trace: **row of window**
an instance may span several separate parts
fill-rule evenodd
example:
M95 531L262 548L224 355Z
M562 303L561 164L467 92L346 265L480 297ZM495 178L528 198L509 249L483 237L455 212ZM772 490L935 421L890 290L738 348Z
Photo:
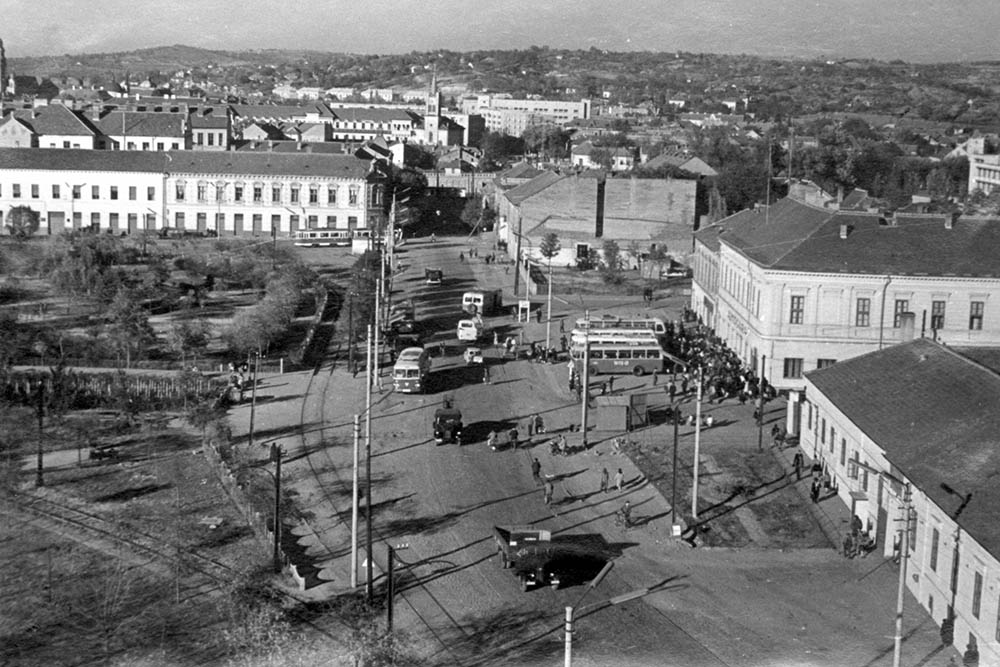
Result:
M787 379L796 379L801 378L804 371L804 359L800 358L785 358L783 365L783 377ZM817 359L817 369L827 368L837 362L835 359L821 359Z
M830 455L836 452L837 435L836 428L831 424L828 429L826 417L820 417L818 410L814 420L812 404L807 403L807 429L816 431L821 446L828 446ZM861 491L869 491L869 471L859 465L849 465L847 456L848 444L846 438L840 437L839 465L847 468L848 479L860 480ZM973 585L970 611L977 620L981 618L984 574L978 570L973 573ZM940 546L940 530L932 526L928 556L928 565L932 571L937 572ZM911 532L909 543L911 551L916 549L916 522L912 522L908 528ZM957 582L956 578L960 569L953 564L950 583L952 591L956 590ZM1000 642L1000 604L998 604L998 614L995 638ZM856 450L852 450L850 460L856 462L860 462L860 453ZM933 597L929 601L929 607L933 613Z
M234 184L232 191L232 201L238 203L249 201L263 204L265 188L264 184L253 184L249 189L242 184ZM303 204L301 186L294 184L289 188L287 203L282 200L283 185L273 183L270 187L270 203L275 204L289 203L294 204ZM29 184L26 190L20 183L13 183L11 187L11 198L16 199L26 198L41 199L41 186L37 184ZM316 205L320 204L320 185L309 185L306 190L306 203ZM67 193L74 199L82 199L87 184L73 185L65 184ZM338 186L327 186L325 205L334 206L338 203ZM197 201L208 202L209 184L199 182L196 189ZM360 186L349 186L348 191L347 204L353 206L358 205ZM186 201L187 184L180 180L175 187L176 202ZM119 186L104 186L105 195L111 200L119 200L121 194ZM223 202L227 185L214 184L213 189L214 201ZM102 195L102 186L92 184L89 188L89 199L98 200ZM129 185L126 189L128 200L135 201L139 200L140 188ZM64 190L61 184L51 184L51 199L61 199ZM372 188L371 206L381 206L381 188ZM155 201L157 197L156 186L145 187L145 201ZM0 183L0 197L3 197L3 187Z
M122 215L118 213L103 214L98 212L91 212L88 217L88 223L91 228L99 229L105 221L109 229L118 230ZM142 214L143 228L151 230L156 227L157 215L150 213ZM173 226L179 229L186 229L187 217L184 212L176 212L173 216ZM75 210L72 214L72 227L77 230L83 226L84 214ZM306 229L319 228L320 216L309 214L306 218ZM126 218L129 229L137 229L139 218L138 213L127 213ZM300 215L290 215L289 220L289 231L298 231L301 219ZM220 212L213 215L218 230L224 228L227 218L225 213ZM262 229L263 214L252 214L251 219L254 231ZM244 214L234 214L233 219L233 229L241 230L245 219ZM204 229L207 222L207 213L197 213L195 216L198 229ZM281 228L282 215L270 215L271 229L276 230ZM336 228L338 220L337 215L327 215L325 219L326 228ZM358 229L358 216L347 216L347 229L352 230ZM3 222L3 211L0 211L0 226Z
M865 297L856 298L854 323L856 327L871 327L871 298ZM985 306L985 301L970 301L968 325L968 330L982 330ZM792 295L790 299L789 324L804 324L805 300L805 295ZM945 328L945 322L946 300L932 300L930 326L932 330L941 330ZM893 328L902 328L904 314L910 312L910 302L906 299L895 299L894 304Z
M255 203L265 203L265 193L269 191L270 197L267 202L277 205L285 203L294 204L303 203L302 185L292 183L288 188L287 202L283 200L284 185L277 183L267 186L262 183L255 183L249 186L242 183L234 183L232 187L232 203L242 203L248 201ZM325 201L321 202L321 186L313 184L306 187L305 203L316 205L323 203L331 207L338 204L338 186L331 185L326 187ZM210 184L213 201L224 202L227 189L231 184L198 182L195 187L196 201L201 202L209 201ZM188 184L179 180L175 185L175 198L179 203L187 200ZM347 206L357 206L359 201L360 186L348 186ZM372 188L372 206L381 205L381 188Z
M11 185L11 198L15 199L24 198L29 194L31 199L39 199L41 195L41 187L37 184L29 184L27 192L23 189L21 184L15 183ZM66 184L66 190L72 198L78 200L82 198L86 184L74 185ZM108 199L117 200L121 197L119 186L105 186ZM101 186L93 185L89 187L90 200L97 200L101 198ZM59 184L51 184L51 198L60 199L64 188ZM145 188L145 201L156 201L156 189L153 185ZM128 186L127 190L128 200L137 201L139 194L139 188L135 186ZM2 186L0 183L0 197L3 197Z

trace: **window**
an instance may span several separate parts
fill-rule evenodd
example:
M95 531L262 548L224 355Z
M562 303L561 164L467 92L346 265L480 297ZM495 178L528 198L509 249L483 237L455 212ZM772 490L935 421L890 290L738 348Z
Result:
M279 215L271 215L271 230L272 236L278 232L280 228L280 224L281 216Z
M800 358L786 358L784 361L784 378L801 378L802 374L803 360Z
M111 186L110 189L110 199L113 200L117 200L118 198L118 187L116 186Z
M59 199L61 195L60 186L56 184L52 185L52 198L55 199Z
M281 202L281 185L272 185L272 202L277 203Z
M196 223L198 231L204 231L207 226L207 213L196 213Z
M185 182L177 182L175 185L175 199L180 202L185 200Z
M196 134L196 144L200 146L204 144L204 137L203 133L200 132Z
M12 184L12 198L21 198L21 191L20 184Z
M209 146L213 146L214 144L215 135L212 133L208 133L207 136L207 145Z
M945 318L945 309L946 301L932 301L931 317L931 321L930 325L932 330L940 330L944 328Z
M969 330L982 330L984 311L984 301L972 301L970 305Z
M138 228L138 219L137 214L131 213L127 215L128 230L130 234Z
M308 200L310 204L318 204L319 200L318 192L319 192L318 186L312 184L309 188L309 200Z
M337 201L337 188L334 186L328 186L328 203L331 205L336 205Z
M70 142L68 141L63 141L63 148L70 148L71 146Z
M862 490L866 492L868 491L869 481L869 471L866 469L862 469Z
M207 198L207 185L203 183L199 183L197 186L197 200L200 202L204 202Z
M938 552L940 541L940 534L937 528L933 528L932 531L930 551L930 557L929 566L932 571L937 571L938 556Z
M307 229L313 229L318 226L318 216L314 215L308 215L307 218Z
M258 184L254 184L252 192L253 202L262 202L262 193L263 187Z
M298 230L299 226L299 215L290 215L290 231L294 231Z
M185 212L176 212L175 215L175 227L179 229L185 229Z
M358 225L358 218L355 216L348 216L348 229L352 230L356 229Z
M300 199L300 187L297 185L293 185L290 190L290 203L295 204L299 203Z
M91 218L90 223L91 227L95 228L95 229L100 227L100 213L96 212L91 213Z
M149 186L151 187L147 187L147 201L155 201L156 195L156 190L154 186Z
M162 142L157 142L156 147L157 147L156 150L161 151L165 150L164 149L164 143Z
M79 229L82 224L82 213L77 211L78 212L73 212L72 219L73 229Z
M239 202L243 202L244 190L244 186L239 184L234 186L234 201Z
M225 214L218 211L215 215L215 228L217 233L221 234L224 227L225 219Z
M262 230L262 219L263 219L261 214L253 214L252 219L252 230L254 234L259 234Z
M831 425L829 430L830 444L831 449L829 450L833 453L836 441L836 433L835 428ZM843 460L841 460L841 465L843 465Z
M902 315L909 311L909 300L895 299L893 328L900 328L902 324Z
M813 418L812 407L811 403L806 403L807 413L807 430L813 430Z
M128 199L131 201L135 201L137 198L137 188L134 186L129 186L128 191Z
M216 202L222 202L224 197L225 184L221 182L215 183Z
M978 571L974 573L974 580L972 600L972 615L979 620L981 611L982 592L983 584L983 577L982 573Z
M72 199L82 199L82 192L81 190L82 186L72 186Z
M359 189L353 186L349 188L349 205L357 205L358 201L358 195Z
M846 454L847 448L846 443L846 439L842 438L841 441L841 463L843 466L846 462ZM852 465L848 467L848 476L852 479L857 479L858 475L858 466ZM852 460L857 461L857 454L855 451L851 457Z
M797 295L791 297L789 321L790 324L802 324L803 322L804 306L805 296Z
M836 359L817 359L817 368L819 369L828 368L836 363Z
M118 231L119 227L119 213L109 213L109 225L110 229L114 231Z
M326 217L326 227L331 228L337 227L336 226L337 217L331 215Z
M142 142L142 150L147 152L150 148L150 142Z
M826 421L823 417L822 420L817 420L817 424L821 423L820 434L821 443L826 444Z

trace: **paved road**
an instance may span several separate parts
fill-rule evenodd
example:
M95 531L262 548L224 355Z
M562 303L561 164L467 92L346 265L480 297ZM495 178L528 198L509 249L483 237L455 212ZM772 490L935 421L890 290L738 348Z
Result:
M544 413L549 431L580 423L580 410L566 391L564 366L512 361L495 365L490 386L464 368L453 328L462 292L474 285L493 286L512 279L501 267L458 261L458 253L469 250L464 239L406 246L400 260L409 267L396 281L397 296L415 299L418 317L438 328L430 347L445 341L447 356L434 358L435 391L426 395L400 395L388 390L376 393L371 417L375 584L380 587L387 545L404 544L396 625L411 635L428 664L553 664L562 658L564 607L577 604L585 588L580 585L522 593L515 577L499 567L489 534L494 524L532 524L562 535L580 535L618 555L612 573L584 599L574 643L574 662L579 665L890 665L896 569L881 560L846 561L830 549L776 550L692 549L670 537L670 506L624 457L613 456L604 434L591 434L591 453L552 458L540 437L526 450L493 452L477 441L490 425L520 423L533 413ZM266 379L257 410L258 440L281 436L288 452L287 473L310 517L307 525L297 529L302 547L319 567L311 595L320 598L346 590L349 582L351 415L364 411L364 380L329 364L317 372ZM954 652L939 651L934 625L911 599L907 601L904 664L945 665ZM474 437L464 446L433 444L430 422L445 393L453 395ZM621 493L597 494L600 468L623 468L629 483ZM556 484L555 502L547 507L529 466L535 456ZM615 527L611 516L627 497L644 524L627 532ZM524 331L529 340L544 338L544 324L519 325L506 317L489 321L504 334ZM447 281L439 287L423 285L423 266L441 265ZM604 602L634 590L651 589L643 598L612 606ZM245 429L246 409L234 412L234 431ZM559 306L556 316L577 317Z

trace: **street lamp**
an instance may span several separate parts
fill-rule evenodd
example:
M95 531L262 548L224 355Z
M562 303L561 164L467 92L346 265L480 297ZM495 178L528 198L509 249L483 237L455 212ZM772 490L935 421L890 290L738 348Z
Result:
M393 629L394 599L395 588L394 579L394 563L397 557L395 552L399 551L409 549L409 544L405 543L394 546L392 545L387 545L387 559L388 563L387 570L387 633L391 633ZM404 565L403 561L399 561Z
M254 369L252 378L251 405L249 425L249 432L248 441L249 447L253 447L254 433L254 423L255 409L256 389L260 365L260 360L261 354L259 350L253 353L254 359ZM248 365L249 367L249 358Z
M909 525L911 518L911 491L909 483L887 472L870 466L855 459L848 459L848 471L852 466L859 467L879 475L903 487L902 507L903 511L903 521L901 541L900 563L898 583L894 638L893 667L900 667L902 636L902 630L905 590L905 583L908 553L910 548L909 543Z

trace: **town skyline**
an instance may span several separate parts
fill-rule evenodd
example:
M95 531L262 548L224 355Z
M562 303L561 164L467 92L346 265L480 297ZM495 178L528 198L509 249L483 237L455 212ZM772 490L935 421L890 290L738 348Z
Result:
M535 45L561 49L598 48L613 51L676 51L795 58L866 58L926 63L1000 59L993 37L1000 22L1000 6L985 0L967 0L961 12L944 0L916 4L905 0L887 0L874 6L861 0L837 0L791 4L785 0L756 0L751 16L739 0L679 0L668 6L655 0L617 2L553 0L542 5L516 0L501 5L481 4L472 12L450 0L413 3L397 0L357 5L336 0L320 3L314 11L284 14L281 21L258 20L274 9L260 0L247 0L236 15L227 3L183 0L165 4L111 0L100 14L69 0L45 0L39 3L9 3L2 11L7 28L2 35L10 58L51 55L118 52L174 43L217 50L295 49L369 54L440 50L461 51L524 49Z

